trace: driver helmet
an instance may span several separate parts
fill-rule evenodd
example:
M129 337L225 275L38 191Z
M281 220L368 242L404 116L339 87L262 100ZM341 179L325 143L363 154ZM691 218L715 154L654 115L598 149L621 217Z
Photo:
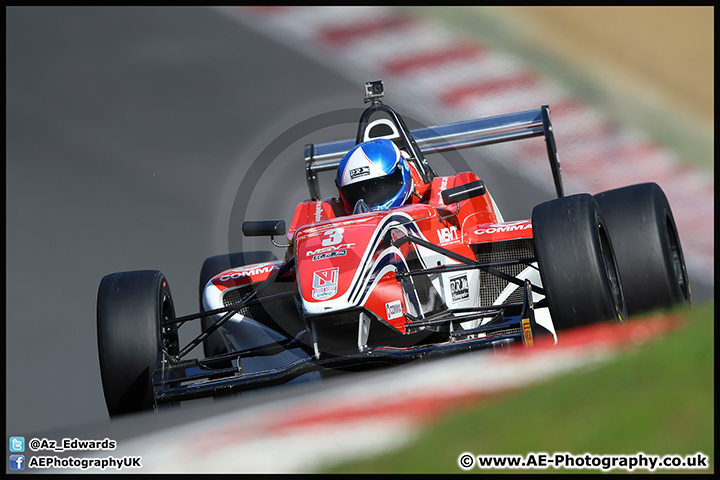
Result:
M358 144L345 154L339 164L336 182L345 209L349 213L354 211L359 200L364 200L363 210L369 209L371 211L385 210L403 205L410 196L413 190L413 183L410 170L406 160L396 145L390 139L380 138Z

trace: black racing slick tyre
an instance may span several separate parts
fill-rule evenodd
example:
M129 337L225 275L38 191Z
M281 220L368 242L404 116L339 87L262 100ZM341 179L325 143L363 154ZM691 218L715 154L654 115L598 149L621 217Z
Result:
M205 311L203 301L203 295L206 284L216 275L228 269L259 263L278 260L272 251L251 251L249 252L238 252L213 256L206 259L201 268L199 282L199 303L201 312ZM226 346L219 332L214 332L203 341L203 348L205 357L209 357L228 352ZM203 317L201 320L201 327L204 332L212 323L211 318Z
M621 280L606 223L594 198L588 194L578 194L549 201L536 206L532 213L534 244L543 285L554 326L558 330L605 321L622 322L627 315Z
M111 416L153 409L155 405L152 376L154 371L161 363L165 355L178 354L179 345L177 330L170 327L163 327L163 320L175 318L174 306L169 286L163 274L158 271L144 270L114 273L104 277L99 286L97 302L97 326L98 348L102 383L107 409Z
M690 286L681 245L671 208L664 192L657 183L644 183L611 190L594 196L602 211L609 230L622 280L629 315L635 315L658 309L691 303Z

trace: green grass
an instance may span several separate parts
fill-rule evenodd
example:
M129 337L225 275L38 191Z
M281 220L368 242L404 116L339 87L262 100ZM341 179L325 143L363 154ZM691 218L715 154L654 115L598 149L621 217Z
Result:
M681 313L688 319L686 327L622 354L590 370L576 371L527 390L511 393L446 416L423 431L413 443L384 455L335 466L326 473L463 473L456 462L460 454L467 452L477 455L526 455L530 453L612 454L633 455L642 452L648 455L692 455L700 451L709 457L710 468L706 470L684 470L685 473L708 473L714 470L714 302ZM559 472L550 467L546 470L527 470L536 473ZM521 473L521 470L498 470L498 472ZM474 468L470 472L490 472ZM671 470L656 470L665 474ZM582 470L597 473L601 470Z

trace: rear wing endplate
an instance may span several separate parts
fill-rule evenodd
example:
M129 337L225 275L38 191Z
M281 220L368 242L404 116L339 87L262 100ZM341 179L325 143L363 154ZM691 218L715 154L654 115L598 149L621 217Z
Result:
M551 123L549 107L546 105L536 109L436 126L415 129L410 132L422 154L440 153L453 150L488 145L540 136L544 138L558 198L564 196L559 159ZM356 144L355 139L305 145L306 175L311 198L320 198L319 185L317 173L336 169L345 153Z

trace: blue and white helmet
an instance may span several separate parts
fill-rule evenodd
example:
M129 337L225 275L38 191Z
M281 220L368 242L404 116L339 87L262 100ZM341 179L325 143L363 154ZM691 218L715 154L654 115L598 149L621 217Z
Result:
M353 212L358 201L362 199L371 211L383 210L403 205L410 196L413 190L413 182L408 164L398 148L392 141L384 138L378 138L358 144L345 154L339 165L336 182L340 196L347 212Z

